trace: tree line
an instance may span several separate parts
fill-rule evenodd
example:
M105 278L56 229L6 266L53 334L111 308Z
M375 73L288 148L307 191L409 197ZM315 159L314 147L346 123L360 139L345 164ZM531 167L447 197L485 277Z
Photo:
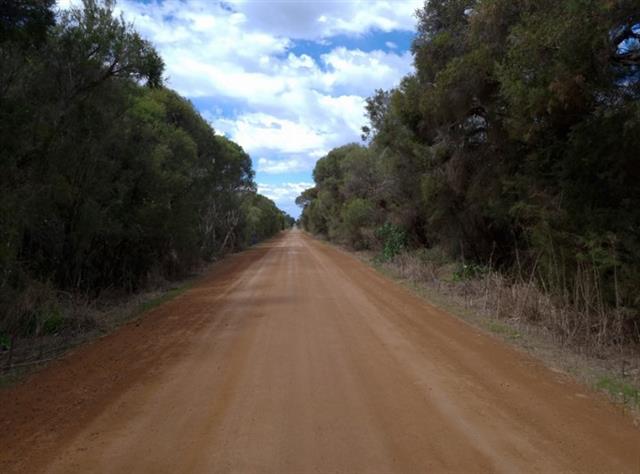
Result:
M279 210L272 201L256 193L251 159L239 145L216 133L187 100L163 84L164 63L155 48L122 19L114 15L114 1L84 0L81 7L57 12L54 0L17 0L0 5L0 334L26 335L46 313L53 292L80 292L92 296L112 287L134 292L158 276L171 279L183 276L195 266L269 237L293 223L291 218Z
M640 100L640 9L635 1L598 2L583 0L429 0L417 13L417 32L411 48L416 72L404 77L397 88L388 91L378 90L365 104L370 125L362 129L364 145L351 144L335 149L318 161L313 173L315 185L296 200L303 209L301 223L307 230L359 248L383 249L388 257L407 248L438 249L453 258L494 268L506 274L534 279L547 292L564 296L588 312L605 306L613 309L628 336L640 334Z

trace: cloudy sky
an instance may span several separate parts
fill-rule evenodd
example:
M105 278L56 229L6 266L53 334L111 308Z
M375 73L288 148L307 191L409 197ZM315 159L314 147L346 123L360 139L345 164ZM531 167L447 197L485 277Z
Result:
M315 161L335 146L360 141L360 128L365 125L364 100L377 88L387 89L396 86L401 77L412 70L412 59L408 50L415 26L414 12L424 0L361 1L357 0L237 0L221 2L214 0L119 0L117 7L142 35L152 42L165 59L168 85L190 99L214 128L240 144L252 157L260 192L275 200L279 207L295 216L300 214L293 201L302 190L312 185L311 174ZM78 0L60 0L60 5L65 6Z

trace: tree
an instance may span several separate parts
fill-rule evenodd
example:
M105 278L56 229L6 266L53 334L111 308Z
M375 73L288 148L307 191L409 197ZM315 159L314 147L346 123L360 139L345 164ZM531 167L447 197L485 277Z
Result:
M55 304L58 291L96 296L107 287L132 291L145 286L155 274L165 278L178 278L200 264L275 234L291 221L272 202L256 194L251 159L240 146L217 134L188 101L162 84L163 63L153 46L113 13L114 1L85 0L82 6L53 15L51 2L20 1L1 4L0 15L0 132L2 172L0 176L0 334L7 332L14 336L31 334Z
M640 267L638 162L640 71L637 58L640 47L640 22L634 1L606 2L531 0L430 0L417 13L417 34L412 46L416 73L406 76L395 90L375 91L364 107L371 123L364 130L367 149L339 147L317 162L314 172L315 188L301 196L303 226L312 231L359 246L358 236L384 223L406 237L411 245L443 248L450 256L485 263L490 261L506 272L529 266L550 292L562 292L573 285L588 284L600 288L602 300L629 312L628 324L638 324L640 304L632 289ZM579 283L589 273L590 283Z

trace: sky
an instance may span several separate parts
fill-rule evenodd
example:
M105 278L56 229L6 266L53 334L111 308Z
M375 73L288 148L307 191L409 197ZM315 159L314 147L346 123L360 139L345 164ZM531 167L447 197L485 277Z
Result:
M252 158L259 192L274 200L281 209L296 217L300 214L294 200L301 191L313 185L312 172L315 162L336 146L360 141L361 127L366 124L363 101L377 89L390 89L397 85L402 77L413 70L412 59L409 49L415 26L415 11L425 0L391 0L383 1L349 0L231 0L222 2L215 0L119 0L116 9L144 37L153 43L165 61L167 85L189 99L218 132L239 143ZM79 0L59 0L59 7L77 4Z

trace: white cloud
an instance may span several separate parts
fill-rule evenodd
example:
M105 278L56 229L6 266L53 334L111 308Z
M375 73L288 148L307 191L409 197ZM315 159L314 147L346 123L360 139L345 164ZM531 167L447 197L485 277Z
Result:
M310 182L287 182L279 184L272 184L258 183L258 192L273 200L280 207L284 209L291 214L298 214L294 204L295 198L299 196L303 191L314 186L314 184Z
M303 123L282 119L262 113L250 113L241 116L234 120L224 119L214 122L214 126L230 135L233 140L239 143L250 153L264 148L278 150L286 154L308 152L323 146L322 134Z
M119 0L116 8L141 34L155 45L165 61L169 86L191 99L205 98L212 103L204 114L215 128L243 146L254 157L259 179L261 173L273 175L310 172L316 160L333 147L359 140L360 128L365 124L364 99L378 88L388 89L395 86L403 76L412 71L412 59L409 52L398 51L388 42L386 46L390 51L364 51L336 46L320 56L291 52L296 40L307 39L329 48L336 42L335 35L361 35L374 30L413 30L415 23L414 11L423 4L423 0L351 1L231 0L227 3L198 0L153 0L146 2ZM79 0L59 0L58 5L65 8ZM269 192L275 193L280 191L266 187ZM291 189L292 183L286 183L285 189ZM227 106L226 110L220 105L223 100Z
M359 35L374 29L379 29L384 31L399 30L412 31L415 25L414 11L424 5L424 0L393 0L381 1L361 0L339 1L302 1L280 0L263 1L247 0L236 0L231 3L234 9L244 14L249 25L258 29L268 31L277 36L302 39L321 39L341 34Z
M257 160L257 171L268 174L281 174L301 172L309 169L309 161L299 157L280 159L271 159L262 157Z
M360 129L365 122L364 113L364 99L358 96L343 96L333 97L316 92L301 90L281 95L278 107L270 107L265 105L265 109L273 108L274 114L248 112L232 118L213 113L204 114L215 129L241 144L246 151L255 156L260 156L263 161L258 160L258 172L265 172L271 174L310 171L318 158L324 155L332 148L359 139ZM277 116L278 112L291 118L281 118ZM279 111L279 107L290 107L284 111Z
M330 68L331 72L324 75L324 81L329 81L332 87L348 88L351 92L366 96L372 93L372 84L376 84L375 88L390 88L396 85L400 78L412 70L412 57L410 53L397 54L378 50L369 52L364 52L360 50L350 50L343 47L339 47L322 56L323 62Z
M270 154L269 159L293 160L290 154L306 153L316 158L334 146L358 139L364 119L364 99L377 88L391 88L413 68L410 54L379 51L366 52L337 47L315 59L307 54L291 53L292 38L310 37L326 39L328 35L347 32L362 33L372 28L393 29L409 29L413 27L412 13L420 2L274 2L236 1L231 4L233 11L219 3L209 2L169 0L147 3L126 0L117 4L125 18L156 45L165 60L169 84L179 92L191 98L222 98L244 104L246 112L231 117L210 111L209 117L215 128L225 133L251 153L261 150L279 151L278 158ZM287 166L267 166L264 170L289 170ZM320 17L325 17L327 25L318 27ZM313 160L304 160L308 170L313 166Z

